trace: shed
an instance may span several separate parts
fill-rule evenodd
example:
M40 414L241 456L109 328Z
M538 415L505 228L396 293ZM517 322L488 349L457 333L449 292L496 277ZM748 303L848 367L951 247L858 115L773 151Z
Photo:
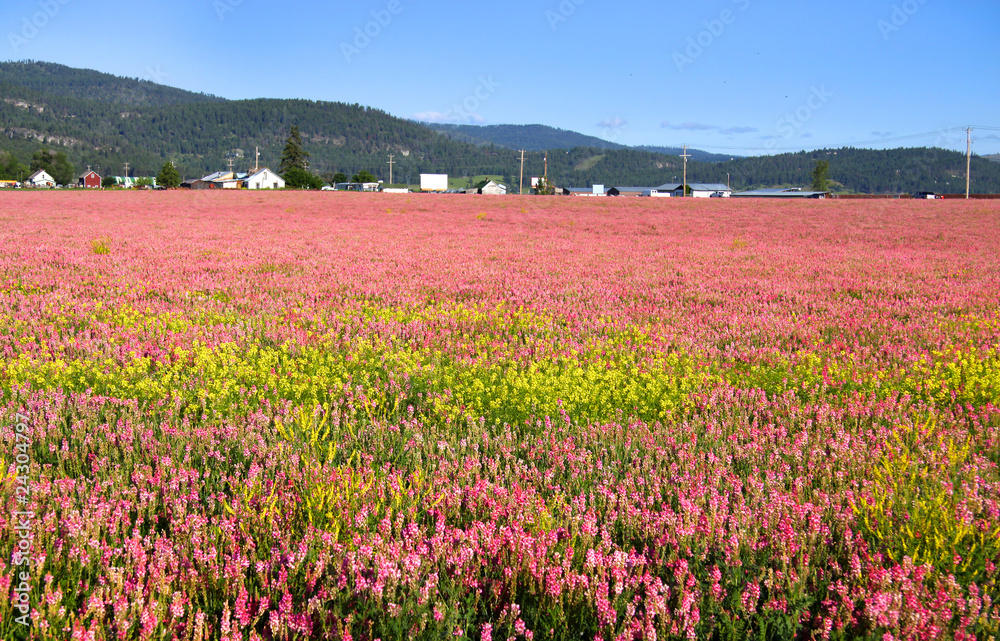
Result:
M90 170L79 176L77 186L83 188L90 188L92 189L101 187L102 178L94 171Z
M617 187L613 187L607 190L607 196L625 196L636 197L640 196L645 192L650 190L650 187L618 186Z
M507 187L493 180L482 181L477 187L477 193L485 195L507 195Z
M578 197L589 197L604 196L603 188L600 193L595 193L594 188L567 188L562 191L563 195L566 195Z

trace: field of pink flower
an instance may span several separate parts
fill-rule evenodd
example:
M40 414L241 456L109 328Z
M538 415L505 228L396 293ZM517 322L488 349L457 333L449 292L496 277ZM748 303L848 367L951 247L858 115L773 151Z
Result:
M1000 205L974 201L732 202L310 193L14 193L0 197L0 639L605 639L986 639L1000 637Z

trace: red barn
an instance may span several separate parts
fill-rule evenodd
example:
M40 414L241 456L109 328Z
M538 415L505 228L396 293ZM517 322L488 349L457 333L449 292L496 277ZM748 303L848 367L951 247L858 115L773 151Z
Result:
M102 177L94 171L90 170L79 177L78 182L78 187L85 188L101 188Z

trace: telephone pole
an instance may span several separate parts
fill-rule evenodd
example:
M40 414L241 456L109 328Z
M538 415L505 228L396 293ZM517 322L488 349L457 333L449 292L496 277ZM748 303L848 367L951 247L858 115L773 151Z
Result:
M688 160L691 156L687 152L688 146L684 144L684 152L681 157L684 159L683 182L683 188L682 197L687 197L687 164Z
M548 179L547 166L548 166L547 159L547 150L545 153L544 170L544 174L546 185L547 187L548 183Z
M524 157L525 151L520 149L521 157L520 179L519 188L519 195L523 195L523 191Z
M389 183L391 186L393 183L393 166L395 163L394 159L394 155L390 154L388 163L389 167L390 178Z
M972 129L970 126L967 130L967 162L966 185L966 200L970 199L970 193L971 179L970 175L971 171L971 133Z

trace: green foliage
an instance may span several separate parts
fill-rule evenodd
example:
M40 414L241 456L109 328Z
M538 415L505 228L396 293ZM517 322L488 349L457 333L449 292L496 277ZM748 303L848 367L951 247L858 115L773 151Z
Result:
M814 191L829 191L829 161L816 161L814 169L812 173L812 180L811 189Z
M328 180L331 185L335 185L339 183L345 183L349 180L346 174L342 172L337 172L332 174Z
M325 181L320 177L298 167L292 167L281 176L285 179L287 188L298 189L320 189L325 185Z
M537 185L533 193L536 195L554 195L555 191L553 185L544 177L540 177Z
M181 182L181 177L178 171L174 166L173 163L168 161L164 164L156 178L157 184L169 188L178 188Z
M370 183L377 182L378 179L372 174L366 170L364 170L356 174L352 178L352 182L359 183Z
M113 188L116 184L115 178L112 176L106 176L102 178L101 185L104 188Z
M66 185L73 183L75 175L73 167L68 160L66 154L62 152L51 151L43 148L39 150L33 155L30 166L30 171L35 172L41 170L48 172L55 180L57 184Z
M309 153L303 150L302 145L302 138L298 127L293 125L286 141L284 150L281 157L281 163L279 169L279 173L283 175L291 169L296 168L306 171L308 164Z
M27 177L30 173L29 167L23 164L12 154L8 152L0 152L0 180L13 180L18 181Z

